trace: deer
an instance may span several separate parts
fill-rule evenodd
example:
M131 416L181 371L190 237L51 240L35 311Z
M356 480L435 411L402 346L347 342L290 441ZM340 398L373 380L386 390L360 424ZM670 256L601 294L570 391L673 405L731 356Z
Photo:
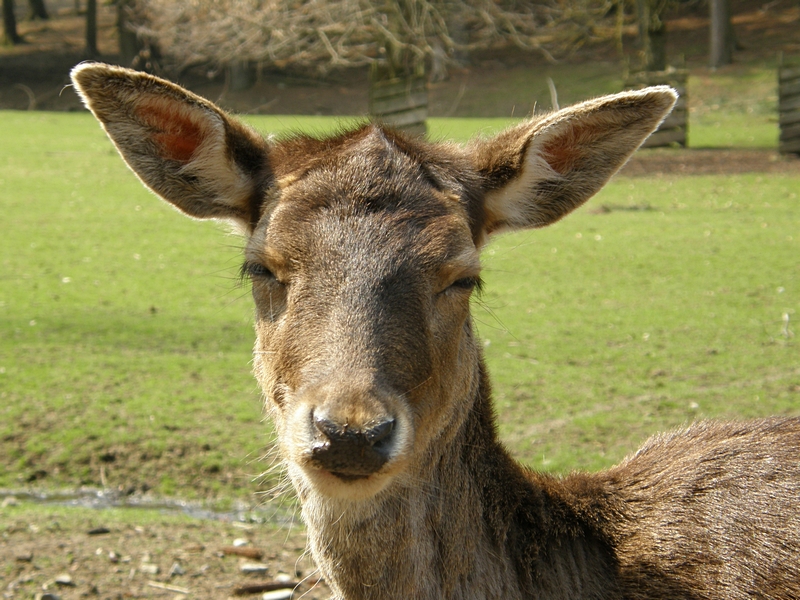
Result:
M677 93L664 85L605 96L525 120L501 133L460 145L405 135L373 122L325 138L296 134L279 138L263 137L214 104L162 78L113 66L88 62L72 69L73 84L131 169L149 189L189 217L232 222L245 238L242 273L251 280L255 311L254 372L262 390L265 410L275 423L279 450L300 503L313 558L337 600L376 599L798 599L800 590L800 419L785 416L743 421L703 421L651 438L638 451L607 471L557 476L534 471L516 462L499 440L488 375L470 312L470 298L481 283L480 251L490 238L504 231L548 226L582 205L608 181L673 108Z

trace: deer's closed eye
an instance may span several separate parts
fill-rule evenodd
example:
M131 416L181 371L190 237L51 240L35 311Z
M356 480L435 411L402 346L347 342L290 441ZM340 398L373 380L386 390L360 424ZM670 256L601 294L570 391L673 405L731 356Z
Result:
M482 280L476 276L470 276L457 279L446 289L451 290L460 290L471 291L476 289L480 292L482 288Z
M253 281L261 280L259 281L270 280L277 281L275 274L268 268L261 263L251 262L248 261L243 264L241 270L241 277L249 279Z

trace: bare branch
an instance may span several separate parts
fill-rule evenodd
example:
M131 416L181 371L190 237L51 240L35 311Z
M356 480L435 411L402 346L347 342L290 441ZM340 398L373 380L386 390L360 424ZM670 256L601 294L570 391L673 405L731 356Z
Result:
M411 69L434 59L450 61L456 52L467 52L510 44L539 53L550 61L592 33L593 25L607 13L615 0L543 0L535 4L525 0L139 0L139 11L148 25L140 31L156 40L173 67L179 68L198 63L220 66L236 60L324 71L334 67L365 65L377 61L385 61L401 69ZM460 36L454 36L451 31L456 23Z

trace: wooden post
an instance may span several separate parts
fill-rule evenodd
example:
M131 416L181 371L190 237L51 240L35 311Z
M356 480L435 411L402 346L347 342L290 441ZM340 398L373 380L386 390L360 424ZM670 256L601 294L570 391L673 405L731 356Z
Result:
M679 95L677 102L672 112L659 127L644 143L641 147L648 148L670 146L676 144L682 147L687 147L688 115L687 84L688 71L684 69L670 68L664 71L648 72L648 71L631 74L625 79L625 89L639 89L654 85L668 85L676 89Z
M251 61L244 59L232 61L226 65L226 80L230 91L243 91L252 88L256 81L256 71L255 66Z
M780 129L779 146L779 152L783 154L800 154L800 63L789 65L784 64L783 57L781 56L778 72L779 96L779 125Z

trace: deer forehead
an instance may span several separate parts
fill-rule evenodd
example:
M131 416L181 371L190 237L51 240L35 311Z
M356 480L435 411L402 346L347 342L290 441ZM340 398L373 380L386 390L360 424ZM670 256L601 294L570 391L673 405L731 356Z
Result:
M270 191L272 208L265 212L248 243L246 253L249 260L261 261L289 276L345 269L367 273L382 273L412 268L419 273L446 279L462 271L473 271L475 275L479 266L467 211L460 195L448 189L427 170L427 166L383 138L380 130L373 129L371 134L346 148L324 152L312 158L301 168L279 177L277 189Z

